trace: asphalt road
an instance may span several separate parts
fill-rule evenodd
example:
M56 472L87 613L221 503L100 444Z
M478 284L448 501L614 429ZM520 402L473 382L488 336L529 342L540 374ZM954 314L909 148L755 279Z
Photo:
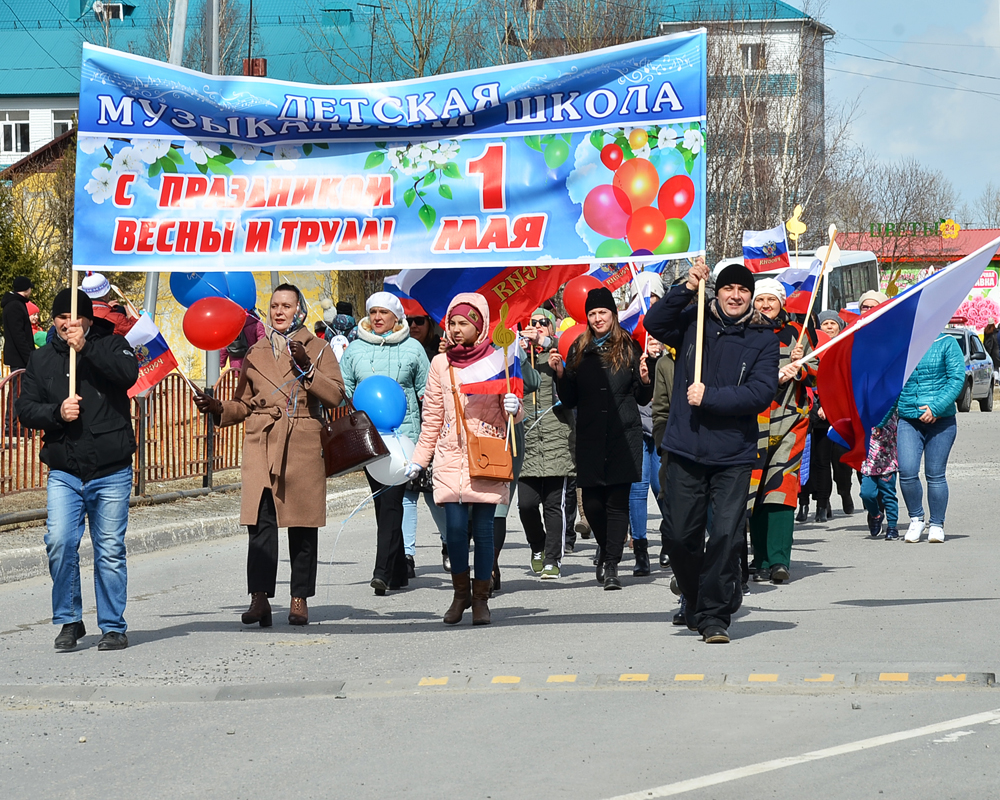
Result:
M996 533L1000 416L974 412L959 416L959 435L949 469L951 496L944 545L889 543L868 538L863 512L797 530L790 584L753 586L724 646L705 645L696 635L669 625L676 607L667 572L635 580L626 566L624 591L604 593L592 579L592 539L567 558L562 580L543 583L529 574L528 553L514 513L503 558L504 590L492 603L493 626L446 628L439 619L451 598L427 512L421 511L416 578L410 589L377 598L368 586L375 547L371 512L363 509L342 528L336 519L321 533L320 585L306 629L287 626L287 560L281 566L274 628L243 628L245 541L239 536L130 558L129 649L119 653L98 653L90 568L84 571L85 622L90 633L75 653L54 652L47 578L0 585L0 779L3 797L344 797L595 798L680 796L694 798L990 798L1000 796L1000 695L986 677L998 668L997 625L1000 597Z

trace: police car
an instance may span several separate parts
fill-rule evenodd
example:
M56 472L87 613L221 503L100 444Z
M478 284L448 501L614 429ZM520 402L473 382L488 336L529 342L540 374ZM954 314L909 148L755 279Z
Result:
M963 326L964 318L957 317L952 319L944 332L955 338L964 356L966 365L966 382L956 402L959 412L969 412L974 400L978 402L981 412L991 412L993 408L994 385L993 364L982 342L973 330Z

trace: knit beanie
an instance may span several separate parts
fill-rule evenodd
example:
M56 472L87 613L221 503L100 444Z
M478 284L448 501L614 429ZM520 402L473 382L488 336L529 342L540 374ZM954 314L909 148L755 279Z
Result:
M554 330L556 326L556 318L553 312L545 308L539 308L532 312L531 317L536 319L539 315L549 320L551 326Z
M777 280L773 278L762 278L756 282L754 293L754 299L762 295L772 295L778 299L781 305L784 305L786 298L786 292L784 286Z
M33 288L33 283L27 276L17 276L13 279L12 286L12 291L17 293L26 291Z
M648 284L649 287L649 294L658 298L662 298L665 294L661 276L657 273L643 270L637 274L633 282L633 298L643 291Z
M354 317L353 305L347 301L338 301L336 304L336 314L343 314Z
M874 300L880 305L888 301L888 296L883 292L875 290L871 290L862 294L859 300L859 306L867 300Z
M817 317L819 325L828 320L832 320L836 321L841 331L846 327L846 323L840 316L837 311L829 309L819 313Z
M88 271L82 282L80 287L85 294L92 299L99 299L105 296L111 291L109 281L103 274L95 272Z
M723 287L730 285L737 285L747 288L752 294L755 289L755 284L753 273L742 264L732 263L722 269L716 278L715 284L716 288L716 292Z
M476 328L477 332L482 333L484 325L484 320L480 311L473 305L469 303L459 303L451 308L448 314L449 318L455 316L461 316L467 319Z
M53 319L63 314L67 314L71 313L71 305L72 297L70 288L65 288L58 293L53 301L52 312ZM78 317L85 317L93 321L93 304L91 298L81 290L77 289L77 313Z
M585 309L588 315L592 310L602 308L607 309L617 316L618 310L612 294L608 288L602 286L589 291L585 303Z

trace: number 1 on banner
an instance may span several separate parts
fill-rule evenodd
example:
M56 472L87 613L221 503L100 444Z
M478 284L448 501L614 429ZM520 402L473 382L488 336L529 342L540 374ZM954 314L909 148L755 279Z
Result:
M467 171L470 176L475 174L482 175L481 194L481 211L505 210L505 143L489 144L482 156L467 161Z

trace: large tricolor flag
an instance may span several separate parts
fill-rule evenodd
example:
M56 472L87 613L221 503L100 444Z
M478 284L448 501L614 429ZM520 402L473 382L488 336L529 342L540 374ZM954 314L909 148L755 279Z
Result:
M521 351L520 345L516 342L505 350L499 347L489 355L464 368L455 371L460 391L466 394L506 394L508 390L507 385L506 372L509 371L510 383L510 391L523 399L524 388L519 355ZM505 359L508 367L505 372Z
M588 270L586 265L539 265L510 268L485 266L477 268L429 268L407 269L384 280L384 289L402 299L411 298L417 301L436 322L442 323L451 299L460 292L478 292L486 298L490 309L491 327L500 321L500 308L505 302L508 306L507 325L526 324L532 312L545 300L555 295L563 284Z
M840 460L858 469L866 456L870 431L881 422L897 400L904 385L915 367L972 289L1000 246L998 238L968 256L917 283L901 294L862 317L850 328L827 345L816 349L815 354L821 356L818 374L818 390L827 419L849 447L849 452Z
M787 243L784 224L780 224L774 228L764 231L744 231L742 244L745 266L753 272L772 271L790 266Z
M822 268L822 260L815 257L808 268L790 268L783 271L778 277L785 289L787 298L785 307L790 313L805 314L809 303L809 297L816 287Z
M149 391L164 377L179 365L176 359L157 326L147 313L143 313L125 337L134 351L139 364L139 379L127 392L130 398Z

